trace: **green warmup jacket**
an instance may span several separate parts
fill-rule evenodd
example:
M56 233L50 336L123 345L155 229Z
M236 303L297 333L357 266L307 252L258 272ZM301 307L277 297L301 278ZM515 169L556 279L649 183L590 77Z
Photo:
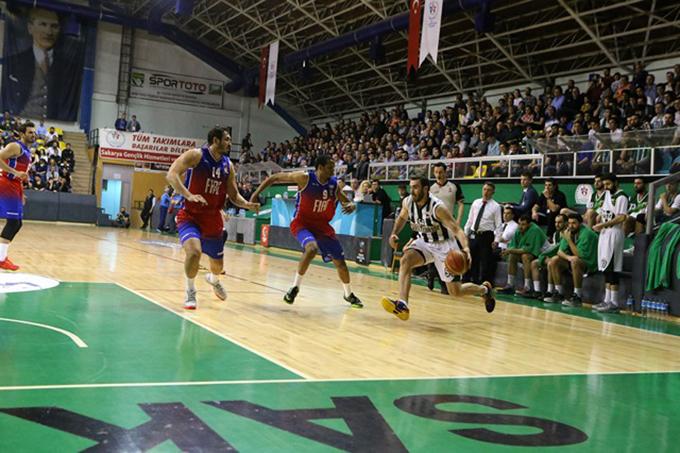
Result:
M519 228L517 230L513 238L510 242L508 246L509 249L520 249L537 257L541 254L542 249L547 240L547 237L543 230L537 225L535 223L531 223L529 227L525 233L522 233Z
M662 287L670 287L671 265L671 261L674 254L680 241L680 225L668 223L664 223L659 230L651 244L648 252L647 275L646 290L653 290ZM678 262L676 272L680 279L680 262Z
M581 224L575 240L579 258L586 264L586 268L588 273L596 272L598 268L597 263L597 256L599 236L592 230ZM560 245L559 249L567 255L572 255L571 249L565 239L561 239Z

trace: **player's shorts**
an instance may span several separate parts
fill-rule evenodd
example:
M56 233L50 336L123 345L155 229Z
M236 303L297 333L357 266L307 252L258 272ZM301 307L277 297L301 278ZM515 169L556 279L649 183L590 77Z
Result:
M214 259L223 259L224 245L222 238L223 226L223 219L220 211L197 214L193 214L181 209L175 218L181 244L183 244L188 240L194 238L200 240L202 252Z
M20 182L11 181L4 177L0 177L0 218L9 219L23 219L23 189Z
M303 249L309 242L316 242L319 248L323 262L329 262L333 260L344 260L344 252L340 243L334 233L331 235L317 233L304 228L300 228L294 234Z
M447 254L452 250L460 250L458 243L455 239L449 239L444 241L434 242L426 242L421 238L417 238L404 250L414 250L421 254L425 261L425 264L434 263L440 277L443 282L456 282L461 281L462 276L450 274L446 269L445 262Z

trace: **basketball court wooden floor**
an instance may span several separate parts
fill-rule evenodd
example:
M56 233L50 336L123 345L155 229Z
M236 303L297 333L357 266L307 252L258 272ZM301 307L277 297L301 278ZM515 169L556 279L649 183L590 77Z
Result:
M220 303L199 280L199 310L186 314L181 307L183 296L182 254L174 238L151 233L90 227L27 223L9 252L24 272L60 281L50 289L31 276L0 276L0 451L253 451L513 451L548 446L553 451L680 451L680 327L674 323L616 315L593 315L587 309L567 311L517 300L501 301L491 316L473 299L452 300L414 285L411 321L403 322L381 310L379 296L397 292L397 281L380 267L353 267L353 288L367 305L362 311L346 307L334 269L315 262L294 305L288 306L281 299L291 282L298 255L290 252L231 245L225 251L229 300Z

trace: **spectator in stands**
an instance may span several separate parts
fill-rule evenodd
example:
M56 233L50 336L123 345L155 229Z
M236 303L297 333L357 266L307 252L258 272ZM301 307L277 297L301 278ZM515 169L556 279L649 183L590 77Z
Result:
M558 214L555 218L555 231L552 236L547 238L551 244L549 248L542 252L536 259L531 262L531 271L534 287L534 292L526 296L537 299L542 300L555 290L553 281L550 273L547 268L549 259L557 255L560 244L562 232L567 228L568 218L562 214ZM547 290L544 294L542 290L542 281L544 272L547 277Z
M143 222L141 229L146 229L149 225L152 214L156 201L155 195L153 189L149 189L149 191L144 201L142 210L140 216Z
M520 217L526 214L530 214L533 207L538 202L538 195L536 191L532 186L533 176L530 172L526 172L521 175L520 182L522 189L522 196L519 204L513 205L513 209L516 217Z
M485 281L493 282L494 276L494 262L492 245L495 237L495 233L502 223L501 207L493 198L496 186L490 182L486 182L482 189L482 197L473 201L463 230L469 239L472 262L469 270L463 279L479 284Z
M1 126L3 130L5 130L9 131L17 129L17 123L15 119L10 115L9 111L5 111L3 115L2 123Z
M55 129L55 127L50 127L48 132L46 135L45 140L45 144L49 146L49 145L54 144L58 144L59 140L59 136Z
M253 145L251 137L251 133L247 133L243 139L241 145L241 151L242 153L246 153L250 151L252 149Z
M65 148L61 152L61 160L69 172L73 172L75 168L75 155L70 143L66 143Z
M37 174L34 176L34 180L31 188L34 190L41 191L45 191L46 187L40 174Z
M545 234L541 228L531 221L530 215L525 214L520 217L517 230L514 237L506 249L502 252L501 256L508 256L508 268L507 285L499 291L510 296L515 293L515 280L518 269L518 264L521 260L523 264L524 280L524 287L516 292L524 297L532 292L531 262L550 247L550 245Z
M597 271L597 260L598 238L597 234L582 224L582 217L578 214L571 214L568 218L568 228L561 232L561 239L557 255L549 260L548 267L551 278L555 285L555 290L543 301L549 303L557 303L562 302L563 306L578 307L582 305L582 286L584 274ZM574 292L570 299L564 300L565 291L562 285L562 273L569 269L572 275Z
M358 164L356 168L356 174L353 176L357 179L363 181L368 178L368 174L369 166L368 155L365 153L360 155L360 159Z
M127 131L132 132L137 132L141 131L141 125L137 119L136 115L132 115L131 119L127 122L126 129Z
M634 178L634 194L629 197L628 207L628 217L624 225L624 232L627 236L632 233L639 234L643 232L646 226L646 214L648 199L648 193L646 184L642 178Z
M64 175L59 178L57 185L56 183L55 191L65 193L71 192L71 186L70 177L66 175Z
M36 133L38 137L44 140L46 138L47 134L47 129L44 124L44 120L41 120L38 127L36 129Z
M665 185L666 193L661 194L655 206L655 212L657 223L662 223L676 216L680 210L680 195L678 192L678 182L672 182Z
M160 232L166 231L165 222L166 224L166 218L171 201L172 188L170 186L166 186L163 194L161 197L159 207L159 222L157 227L157 231Z
M123 112L115 122L114 126L116 130L121 131L126 131L127 129L127 125L126 116Z
M126 211L125 207L121 207L116 219L115 224L117 227L124 228L129 228L130 226L130 216L128 212Z
M46 182L48 190L52 190L52 186L58 182L60 175L60 171L56 163L55 158L49 158L49 165L46 171Z
M371 194L373 202L381 204L382 208L382 219L387 218L392 213L391 200L387 193L381 186L379 180L374 179L371 184Z
M557 181L552 178L547 178L544 183L544 191L539 197L537 202L532 209L532 218L538 225L547 226L547 235L551 237L555 230L555 218L563 208L567 207L566 197L564 193L559 190Z
M607 174L602 177L605 193L602 205L598 211L598 222L593 227L593 231L600 233L598 247L598 255L597 260L599 270L605 273L605 298L603 302L594 306L592 310L605 313L618 313L621 302L619 292L619 280L623 265L623 251L625 236L623 232L623 224L626 220L628 208L628 198L624 192L619 189L617 176L612 174Z
M372 196L371 187L371 183L367 180L363 180L359 185L357 189L354 194L353 202L364 202L369 203L373 201Z

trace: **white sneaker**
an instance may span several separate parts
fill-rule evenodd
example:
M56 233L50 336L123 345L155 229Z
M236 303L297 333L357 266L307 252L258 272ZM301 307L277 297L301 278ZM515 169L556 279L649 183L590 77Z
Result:
M209 284L213 287L214 293L220 300L225 300L227 297L227 293L221 282L219 280L214 283L210 281L209 276L209 274L205 274L205 279L208 284Z
M195 310L197 306L196 294L196 290L187 290L186 292L186 296L184 304L184 308L188 310Z

